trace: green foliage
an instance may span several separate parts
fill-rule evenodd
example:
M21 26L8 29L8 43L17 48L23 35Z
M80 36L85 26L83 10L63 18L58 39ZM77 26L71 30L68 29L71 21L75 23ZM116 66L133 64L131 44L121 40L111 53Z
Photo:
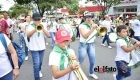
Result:
M52 10L52 6L53 7L53 11L54 10L58 8L61 8L65 6L69 6L68 7L71 12L74 11L72 12L78 11L78 7L77 3L78 5L78 0L13 0L19 4L23 4L21 5L26 4L35 3L36 4L39 11L42 16L43 16L43 13L47 10Z
M26 5L21 5L17 4L15 5L9 9L10 14L13 18L13 16L16 17L17 17L21 14L28 14L29 10L31 10L31 8L30 8Z
M21 5L30 3L32 0L13 0L16 2Z
M44 10L50 10L53 5L55 4L56 5L55 3L57 3L57 0L15 0L15 2L17 2L19 4L26 4L35 3L36 4L39 11L42 16L44 15L42 14L46 11Z
M68 3L66 4L68 5L66 5L68 9L70 14L77 14L79 9L78 2L78 0L72 0Z

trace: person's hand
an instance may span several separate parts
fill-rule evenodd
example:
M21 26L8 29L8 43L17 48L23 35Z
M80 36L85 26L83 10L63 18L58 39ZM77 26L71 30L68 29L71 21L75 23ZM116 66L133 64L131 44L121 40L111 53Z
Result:
M140 47L140 41L135 42L139 45L137 46Z
M14 80L19 76L19 68L14 68L16 69L13 69Z
M76 60L76 55L72 54L69 56L71 60Z
M98 28L98 25L96 24L92 24L91 27L92 32L93 31Z
M92 24L90 25L95 24L93 20L89 20L89 23Z
M79 62L75 61L71 64L70 63L70 68L72 71L79 68Z
M134 45L135 48L140 47L140 42L138 40Z

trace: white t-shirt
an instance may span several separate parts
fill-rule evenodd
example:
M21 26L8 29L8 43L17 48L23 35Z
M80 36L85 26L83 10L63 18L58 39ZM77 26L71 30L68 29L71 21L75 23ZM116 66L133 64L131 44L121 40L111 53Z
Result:
M52 51L49 56L49 66L54 65L58 67L60 70L60 64L59 66L61 58L61 57L60 53L59 53ZM77 80L75 75L72 71L71 73L69 73L65 75L64 76L57 79L56 79L53 77L52 76L53 79L52 80ZM68 66L68 58L65 58L64 68L67 68ZM68 52L70 51L74 51L71 49L70 48ZM55 60L54 61L54 59L55 59ZM68 79L69 78L71 79Z
M56 32L57 30L57 22L53 21L48 24L51 26L49 30L49 32Z
M122 46L127 46L127 45L126 41L122 39L118 39L116 42L116 48L117 46L116 50L117 48L117 54L115 60L115 61L119 61L122 60L127 62L128 64L130 60L130 53L124 51L121 47Z
M28 25L30 25L30 23L26 22L22 23L19 23L18 27L22 28L21 29L21 31L25 32Z
M87 38L86 40L81 34L80 32L80 42L86 43L84 42L89 43L93 43L95 41L96 37L97 36L92 37L92 33L91 36L88 36L92 38L86 42ZM86 32L90 31L90 28L86 27L88 26L84 24L80 24L79 27L79 29L82 29Z
M112 21L110 20L105 20L101 22L101 24L102 26L107 28L107 32L110 32L111 31L111 27Z
M29 45L28 44L30 50L33 50L33 51L45 50L46 47L45 47L45 40L44 40L45 35L43 31L40 32L36 32L30 37ZM28 26L28 28L27 28L27 32L29 32L35 29L37 29L32 24ZM46 31L47 30L46 27L44 27ZM44 26L44 25L43 25Z
M7 74L12 71L12 67L8 58L5 48L2 43L0 39L0 77L2 77L6 75ZM10 39L5 35L4 36L7 43L7 47L11 42Z
M140 36L140 21L136 19L131 22L132 28L133 29L135 33L134 32L134 36Z

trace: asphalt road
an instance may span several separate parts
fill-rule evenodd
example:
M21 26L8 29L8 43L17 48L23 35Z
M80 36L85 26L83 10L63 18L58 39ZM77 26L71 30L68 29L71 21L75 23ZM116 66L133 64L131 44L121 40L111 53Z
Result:
M110 44L114 47L111 49L106 48L108 47L104 47L100 45L101 43L101 38L97 38L95 42L96 46L96 62L95 67L100 66L98 67L106 66L115 68L115 64L114 59L116 54L116 50L115 45L114 43ZM19 80L33 80L33 73L32 58L30 54L29 55L29 60L27 61L25 61L20 70L20 75L18 79ZM43 78L42 76L41 80L51 80L51 73L50 69L48 65L48 57L50 53L51 49L52 50L50 46L51 45L47 45L45 54L42 68ZM117 72L103 72L99 71L101 72L95 72L95 73L99 78L99 80L114 80L113 78L113 74ZM140 80L140 75L139 77L140 71L140 67L132 70L132 73L131 77L130 77L124 80ZM87 76L88 74L88 66L89 68L88 64L89 66L88 58L89 57L85 56L86 57L83 64L81 65L83 70L84 71ZM71 48L73 48L77 54L77 52L79 43L79 40L76 41L72 43L71 44ZM50 39L48 37L47 42L50 43ZM88 76L89 80L95 80L93 79L89 77Z

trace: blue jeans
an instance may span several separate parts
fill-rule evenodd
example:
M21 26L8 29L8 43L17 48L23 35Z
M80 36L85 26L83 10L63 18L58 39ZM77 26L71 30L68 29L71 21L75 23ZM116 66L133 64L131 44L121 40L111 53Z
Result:
M80 45L78 51L78 56L80 57L78 57L80 64L82 64L84 60L86 55L88 55L90 65L89 68L89 73L92 74L94 72L93 67L94 69L95 59L95 44L93 43L81 43L80 41Z
M53 48L55 44L55 32L50 32L51 40L51 47Z
M19 32L19 40L20 42L19 43L21 47L26 48L23 46L25 46L24 33L23 32ZM24 50L25 50L25 49L24 48Z
M43 63L44 51L46 50L42 50L40 51L31 51L33 63L34 75L35 80L40 80L39 73L40 70L41 72L42 61Z
M1 80L13 80L13 72L12 71L10 72L6 75L1 78L0 79Z
M103 38L102 44L104 44L106 40L108 46L110 46L109 41L110 43L109 36L108 34L105 34L104 39Z
M23 32L19 32L20 44L20 45L23 49L25 53L25 56L28 56L28 48L25 41L24 34Z
M139 41L140 41L140 36L134 36L135 39Z
M117 71L118 69L118 74L116 75L116 79L119 80L123 80L123 78L129 77L131 74L131 68L127 66L129 64L124 61L116 61Z

